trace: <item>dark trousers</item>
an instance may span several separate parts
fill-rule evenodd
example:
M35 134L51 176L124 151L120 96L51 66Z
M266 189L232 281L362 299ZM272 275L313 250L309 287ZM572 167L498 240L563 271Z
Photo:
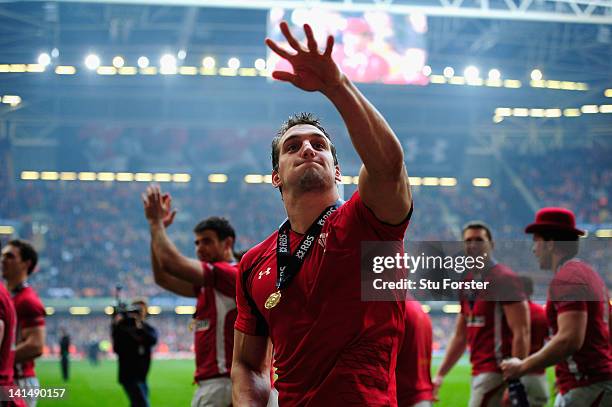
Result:
M65 382L68 381L69 377L69 360L67 356L62 356L60 361L61 363L61 367L62 377Z
M121 382L121 383L130 401L131 407L149 407L148 392L148 387L145 381L133 380L125 380Z

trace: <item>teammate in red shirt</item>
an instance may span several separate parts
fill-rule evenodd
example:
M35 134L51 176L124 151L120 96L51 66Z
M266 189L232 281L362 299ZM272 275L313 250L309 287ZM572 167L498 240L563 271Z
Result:
M5 407L25 407L24 401L20 399L14 399L8 402L9 396L8 389L14 385L14 368L15 344L17 321L15 310L8 291L1 283L0 286L0 394L1 400L7 401L0 401L0 406Z
M530 355L538 352L544 345L549 336L549 329L545 307L531 301L531 297L533 294L533 282L531 278L527 276L520 276L528 300L530 314L531 334ZM522 376L521 381L525 387L529 401L530 407L542 407L547 405L550 394L546 373L544 368Z
M490 290L477 293L461 293L461 311L457 318L455 332L448 345L445 356L433 381L436 396L445 376L469 347L472 367L472 377L469 406L500 406L506 385L501 374L500 363L506 358L513 356L528 356L530 337L529 312L519 279L507 266L495 262L492 257L494 244L490 230L483 222L471 222L464 227L463 234L466 254L473 257L482 256L487 258L487 266L484 272L468 273L467 280L480 279L491 282ZM514 294L509 296L507 301L500 301L494 292L497 288L507 291L514 290Z
M340 202L336 183L342 180L334 147L322 126L310 113L293 116L282 126L272 144L272 184L280 190L288 218L277 231L245 254L240 265L237 292L238 313L232 373L234 405L265 405L269 395L268 337L272 340L277 378L274 384L279 393L279 405L298 406L362 405L396 405L395 372L397 355L404 330L404 301L368 302L361 300L360 252L362 241L389 241L400 247L408 223L412 202L401 146L387 122L342 73L332 59L333 37L328 37L325 51L320 52L309 25L303 25L308 44L298 44L285 22L281 22L280 28L293 50L287 51L268 38L265 43L275 52L291 64L294 73L273 71L273 78L291 83L302 90L322 92L334 104L345 122L351 140L364 164L360 170L358 191L345 203Z
M406 313L405 317L406 327L403 344L397 359L396 375L398 407L431 407L434 399L433 394L433 386L430 373L431 367L433 334L431 321L428 314L424 312L420 303L415 300L407 300L406 305Z
M173 221L176 211L172 211L170 195L162 195L159 186L151 185L143 196L145 215L150 224L152 265L155 281L160 286L178 295L197 298L196 311L191 326L195 333L194 337L196 364L194 379L199 386L192 400L192 406L231 406L231 387L230 372L233 348L233 327L236 317L236 278L237 268L233 251L235 231L225 218L211 217L200 222L194 229L197 260L182 255L168 237L165 230Z
M38 259L37 251L28 243L22 240L11 240L2 251L2 275L11 294L17 317L17 334L15 353L15 367L14 372L16 384L21 388L30 389L36 389L40 386L34 370L34 360L42 354L45 341L45 309L35 290L28 283L28 277L35 269ZM37 398L26 398L26 402L29 407L35 407Z
M585 233L576 228L574 213L564 208L542 208L536 215L536 220L526 228L526 233L532 233L534 242L533 250L542 269L552 269L555 274L550 284L546 309L549 324L553 333L551 340L538 352L523 360L514 358L503 363L504 375L509 378L517 377L555 365L559 393L555 401L555 406L612 406L612 359L610 303L607 288L604 282L589 264L576 258L579 251L579 237Z

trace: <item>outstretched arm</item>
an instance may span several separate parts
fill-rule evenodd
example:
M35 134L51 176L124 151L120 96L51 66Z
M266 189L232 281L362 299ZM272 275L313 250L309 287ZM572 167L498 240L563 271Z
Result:
M325 50L320 53L310 25L304 25L307 42L306 46L299 43L291 33L286 22L282 22L280 28L293 51L286 50L270 39L266 38L266 43L272 50L291 64L294 72L274 71L271 75L276 79L289 82L302 90L311 91L320 91L334 104L345 122L352 142L363 163L359 177L359 191L364 203L371 209L379 220L396 225L406 219L412 203L408 179L401 144L384 118L341 71L331 57L334 41L332 36L328 36Z
M154 274L157 270L158 277L155 278L159 285L165 284L169 284L173 286L176 280L181 280L189 284L202 285L204 281L204 272L200 262L182 255L167 235L164 224L164 219L167 215L163 197L159 186L152 185L147 188L147 192L142 196L145 211L145 215L150 225L152 259ZM181 295L186 295L186 291L187 285L182 285L177 288Z

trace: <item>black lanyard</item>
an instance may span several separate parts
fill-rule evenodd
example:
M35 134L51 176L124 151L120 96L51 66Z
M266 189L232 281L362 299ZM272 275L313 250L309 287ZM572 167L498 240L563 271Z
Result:
M338 200L335 204L330 206L325 209L308 229L300 242L299 246L295 253L291 256L290 249L290 232L291 226L288 218L280 227L277 238L277 275L276 288L280 290L288 286L292 279L300 270L307 256L310 252L328 217L342 205L342 201Z

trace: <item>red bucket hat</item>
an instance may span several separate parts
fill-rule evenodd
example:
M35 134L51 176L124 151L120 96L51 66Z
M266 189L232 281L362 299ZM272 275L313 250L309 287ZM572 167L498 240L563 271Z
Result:
M554 207L547 207L539 210L536 214L535 222L526 227L525 232L529 234L543 232L560 232L573 233L579 236L585 235L585 232L576 228L575 216L572 211L564 208Z

